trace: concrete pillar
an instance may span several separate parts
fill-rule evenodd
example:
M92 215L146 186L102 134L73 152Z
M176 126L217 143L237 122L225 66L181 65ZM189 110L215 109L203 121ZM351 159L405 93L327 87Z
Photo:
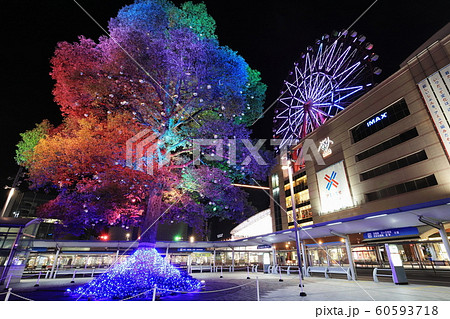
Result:
M272 265L277 265L276 250L273 246L272 251Z

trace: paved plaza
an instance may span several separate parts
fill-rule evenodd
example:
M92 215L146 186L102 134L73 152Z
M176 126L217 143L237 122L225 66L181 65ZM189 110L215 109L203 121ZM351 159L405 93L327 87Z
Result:
M308 293L306 297L300 297L299 279L297 275L283 275L281 283L279 275L258 273L258 280L260 301L450 301L450 287L421 284L396 285L391 282L381 282L377 283L367 280L349 281L345 279L313 277L304 278L304 291ZM257 301L257 289L256 274L251 274L248 280L246 272L239 272L231 273L225 271L220 279L220 273L194 273L193 277L206 282L205 290L195 293L164 295L158 299L161 301ZM76 278L75 283L71 284L71 278L50 279L40 280L40 287L34 287L36 281L31 279L22 280L21 283L11 284L12 291L21 297L33 300L70 301L75 299L64 294L67 288L74 288L90 281L92 278ZM22 299L13 295L10 301ZM3 300L5 295L1 295L0 300Z

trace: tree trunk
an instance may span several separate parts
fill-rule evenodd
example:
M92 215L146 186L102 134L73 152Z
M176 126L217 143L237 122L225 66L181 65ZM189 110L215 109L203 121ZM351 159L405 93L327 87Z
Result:
M162 191L159 189L154 189L150 191L149 198L147 204L147 209L140 228L141 231L139 247L155 247L158 221L157 221L161 214L162 195Z

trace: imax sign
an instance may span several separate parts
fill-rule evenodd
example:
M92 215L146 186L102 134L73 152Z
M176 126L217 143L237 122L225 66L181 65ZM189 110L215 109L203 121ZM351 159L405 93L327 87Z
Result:
M384 112L370 120L366 123L367 127L369 127L374 124L386 118L387 118L387 112Z

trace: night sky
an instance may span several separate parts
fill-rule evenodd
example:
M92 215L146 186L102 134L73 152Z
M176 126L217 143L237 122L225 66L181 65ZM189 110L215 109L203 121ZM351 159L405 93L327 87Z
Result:
M2 89L0 185L1 189L0 205L2 206L7 195L2 186L11 184L7 177L14 177L18 169L14 161L15 146L20 139L19 133L33 128L35 124L47 118L54 124L59 124L61 120L59 108L53 101L52 91L53 83L49 75L50 69L49 62L58 41L74 42L80 34L95 40L104 33L72 0L15 0L2 2L1 10L2 36ZM278 97L282 84L295 60L299 59L299 54L316 39L326 33L346 28L367 8L372 4L374 0L344 1L325 1L279 0L275 1L221 0L205 0L208 11L216 21L219 40L222 45L227 45L244 57L251 67L261 71L263 80L268 86L265 107L269 106ZM400 63L425 41L449 21L450 4L448 0L435 1L389 0L380 0L351 28L366 36L368 41L374 44L373 51L381 57L375 64L384 71L376 80L380 82L398 69ZM105 29L109 18L115 16L118 10L133 0L77 0ZM254 138L270 138L273 113L269 111L264 118L254 125ZM263 199L257 206L266 206ZM185 1L173 1L180 4Z

